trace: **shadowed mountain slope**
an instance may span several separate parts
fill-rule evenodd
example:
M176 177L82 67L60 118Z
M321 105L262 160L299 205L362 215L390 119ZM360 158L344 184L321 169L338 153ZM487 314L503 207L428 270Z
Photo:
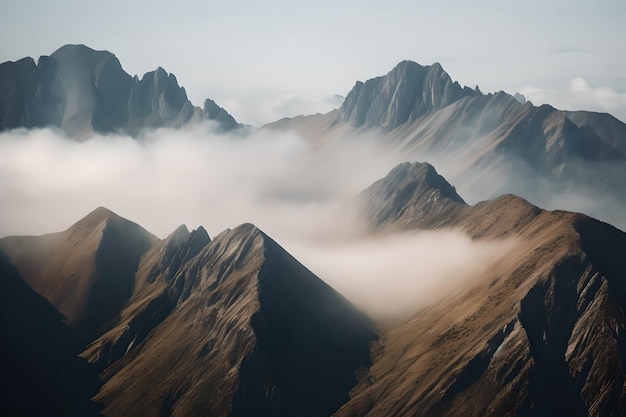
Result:
M65 324L64 317L43 297L28 286L4 253L0 252L0 348L0 381L3 388L0 394L0 414L10 416L25 416L58 415L68 416L97 415L98 408L90 399L96 392L98 385L97 375L92 371L92 367L83 359L75 357L78 350L72 330Z
M176 77L161 68L147 73L140 79L136 76L132 77L124 71L116 56L107 51L96 51L83 45L65 45L49 56L42 56L36 65L32 58L24 58L16 62L7 62L0 64L0 131L22 127L57 127L73 138L85 138L95 133L120 133L135 136L145 129L164 127L178 128L191 122L203 120L215 120L220 129L229 130L241 127L226 111L208 99L203 109L194 106L188 99L185 89L179 86Z
M50 390L51 383L60 363L72 357L69 331L63 322L63 316L43 297L26 285L6 256L0 252L0 331L2 342L0 346L0 378L3 388L0 394L0 409L3 415L40 415L50 411L49 407L58 393Z
M62 313L77 339L79 345L98 335L99 327L119 313L133 292L135 271L141 257L157 239L138 225L122 218L101 206L65 231L42 236L13 236L0 239L0 250L8 256L26 283L45 298Z

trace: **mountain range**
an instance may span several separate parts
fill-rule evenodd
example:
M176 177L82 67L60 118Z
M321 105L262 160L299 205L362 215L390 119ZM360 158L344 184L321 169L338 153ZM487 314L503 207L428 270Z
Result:
M260 128L264 131L286 130L300 133L315 149L347 141L374 140L411 161L424 156L431 162L402 162L353 198L357 208L336 215L356 217L365 239L427 231L455 230L477 243L515 243L485 263L480 273L399 320L383 321L365 314L256 226L246 223L211 238L203 226L191 231L183 224L163 239L101 206L64 231L40 236L9 236L0 238L1 379L0 408L2 415L119 416L482 416L626 416L626 233L622 231L626 222L626 125L608 114L565 112L504 93L488 94L455 83L439 64L424 66L405 60L384 76L355 84L341 107L328 113L280 120ZM176 128L211 119L225 132L241 126L209 99L202 110L191 105L175 77L160 68L140 79L128 76L112 53L69 44L47 57L0 64L0 110L2 129L54 127L80 141L96 133L137 135L149 128ZM573 211L541 209L555 194L571 193L602 202L600 216L621 228ZM434 167L440 165L454 177L452 183ZM415 271L413 279L420 280L429 272Z
M179 128L190 123L206 120L215 121L219 129L229 131L241 127L230 114L210 99L206 100L202 108L194 106L188 99L185 89L179 86L176 77L160 68L147 73L140 79L125 72L116 56L107 51L96 51L84 45L65 45L48 56L39 57L37 64L30 56L14 62L0 63L0 131L22 127L28 128L51 127L60 129L70 137L87 138L96 133L112 133L138 136L142 130L166 127Z
M542 210L511 194L469 207L431 164L404 162L360 194L362 218L373 234L457 228L478 242L516 237L518 244L467 286L424 308L406 321L391 325L373 322L253 225L244 224L210 239L203 227L190 232L183 225L163 240L104 208L98 208L64 232L35 237L6 237L0 240L0 252L3 262L3 340L4 376L18 381L2 400L3 409L30 415L54 411L62 415L286 415L337 416L396 415L619 415L625 412L624 330L626 233L579 213ZM34 379L43 386L29 386Z

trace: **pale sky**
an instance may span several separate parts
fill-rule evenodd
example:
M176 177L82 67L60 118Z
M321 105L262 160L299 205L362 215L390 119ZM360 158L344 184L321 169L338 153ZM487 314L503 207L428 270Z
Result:
M175 74L194 104L200 106L207 97L214 99L241 122L259 125L287 116L327 111L341 103L336 95L346 95L355 82L387 73L401 60L412 60L424 65L440 62L453 79L472 87L478 84L483 92L522 92L536 104L549 103L558 108L607 111L626 122L626 0L566 1L393 1L276 1L254 2L248 0L214 1L118 1L58 0L52 1L0 0L0 62L32 56L48 55L66 43L81 43L96 49L107 49L117 56L128 73L139 76L160 66Z

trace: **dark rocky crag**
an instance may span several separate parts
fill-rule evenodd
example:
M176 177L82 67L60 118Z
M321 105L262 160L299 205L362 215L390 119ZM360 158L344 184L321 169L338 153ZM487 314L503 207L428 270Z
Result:
M65 45L50 55L40 57L37 63L31 58L24 58L15 62L0 63L0 131L22 127L27 128L53 127L61 129L70 137L84 138L96 133L121 133L136 136L144 129L166 127L177 128L200 120L214 120L220 130L229 131L240 127L233 117L211 100L207 100L203 109L195 106L188 100L185 89L179 86L176 77L161 68L147 73L140 79L125 72L115 55L107 51L96 51L83 45Z

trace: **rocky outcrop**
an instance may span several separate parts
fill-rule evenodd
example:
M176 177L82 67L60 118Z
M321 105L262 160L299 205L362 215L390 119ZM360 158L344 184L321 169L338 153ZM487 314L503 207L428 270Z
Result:
M0 131L22 127L54 127L60 129L73 138L85 138L95 133L117 133L137 136L142 130L164 127L178 128L189 123L204 120L215 120L219 128L225 131L241 127L226 111L213 103L209 111L194 106L188 99L185 89L179 86L175 76L161 68L145 74L142 78L132 77L124 71L118 59L109 51L96 51L83 45L65 45L49 56L41 56L37 64L30 58L0 64Z

